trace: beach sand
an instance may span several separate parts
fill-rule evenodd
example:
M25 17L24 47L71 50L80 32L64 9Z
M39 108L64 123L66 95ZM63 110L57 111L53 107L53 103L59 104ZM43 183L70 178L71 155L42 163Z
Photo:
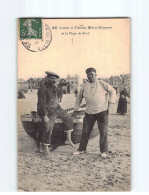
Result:
M19 115L28 114L32 111L37 111L37 90L34 90L25 94L26 99L19 99L18 102L18 191L72 191L121 191L130 191L130 179L131 175L130 158L130 110L128 103L128 113L124 116L116 114L117 102L110 107L109 120L109 129L108 133L109 147L109 153L107 158L103 160L100 156L99 143L99 136L89 140L87 148L87 153L85 154L75 156L71 154L77 150L67 145L59 147L51 153L51 157L48 161L43 154L37 152L36 142L28 136L23 127ZM75 94L68 94L63 97L61 104L64 109L74 107L75 98ZM76 145L78 149L79 144Z

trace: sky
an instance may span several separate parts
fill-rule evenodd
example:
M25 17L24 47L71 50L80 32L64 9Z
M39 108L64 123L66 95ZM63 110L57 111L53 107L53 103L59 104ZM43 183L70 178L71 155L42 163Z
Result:
M86 78L85 70L90 67L96 68L98 78L102 78L123 74L130 73L130 20L127 18L123 19L57 19L43 19L42 23L43 29L43 40L45 40L47 31L44 26L48 25L51 33L49 39L51 41L48 47L41 51L35 52L30 51L24 47L18 33L18 78L22 78L26 80L31 77L34 78L45 77L45 71L51 71L57 73L61 78L65 78L69 74L73 77L76 73L82 78ZM33 50L36 49L36 45L35 40L25 40L31 44ZM56 25L57 29L53 29ZM88 29L90 25L92 29ZM18 30L19 33L19 27Z

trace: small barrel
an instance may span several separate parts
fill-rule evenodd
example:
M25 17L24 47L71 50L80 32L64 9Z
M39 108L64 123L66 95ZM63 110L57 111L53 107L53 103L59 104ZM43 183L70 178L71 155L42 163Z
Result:
M72 139L73 143L80 143L80 141L82 133L83 126L83 122L78 122L78 120L76 121L74 121L73 126L74 131L72 133ZM99 134L98 125L97 127L97 122L96 122L90 135L90 138L88 139L91 139L95 137Z

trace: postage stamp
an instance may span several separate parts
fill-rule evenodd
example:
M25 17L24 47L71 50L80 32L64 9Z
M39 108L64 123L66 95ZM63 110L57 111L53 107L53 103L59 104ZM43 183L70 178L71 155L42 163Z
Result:
M42 22L41 18L34 18L36 19L30 18L21 18L20 21L20 39L42 39Z
M20 39L24 47L28 50L32 52L39 52L45 50L50 44L52 40L52 33L50 28L46 23L42 22L42 19L25 19L21 18L20 21Z

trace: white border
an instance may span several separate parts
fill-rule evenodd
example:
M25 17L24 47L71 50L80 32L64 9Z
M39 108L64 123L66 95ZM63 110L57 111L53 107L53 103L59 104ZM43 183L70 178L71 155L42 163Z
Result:
M148 66L149 58L149 45L148 41L149 31L148 23L149 13L148 9L149 7L149 1L145 0L67 0L14 0L16 1L6 0L0 3L0 11L1 15L0 19L1 23L0 38L0 80L1 78L0 87L1 94L0 99L0 106L1 110L0 119L1 132L0 151L0 191L17 191L17 187L16 182L17 178L16 174L17 170L17 149L16 142L17 144L16 119L16 86L17 72L16 68L17 64L17 44L16 40L17 24L16 18L21 17L33 17L37 16L42 17L131 17L131 59L132 81L131 89L132 91L132 98L131 96L132 104L132 126L131 124L132 135L132 191L149 191L149 187L148 183L149 179L149 154L148 150L149 146L148 113L147 113L149 106L148 100L149 100L148 86L149 80L149 70Z

